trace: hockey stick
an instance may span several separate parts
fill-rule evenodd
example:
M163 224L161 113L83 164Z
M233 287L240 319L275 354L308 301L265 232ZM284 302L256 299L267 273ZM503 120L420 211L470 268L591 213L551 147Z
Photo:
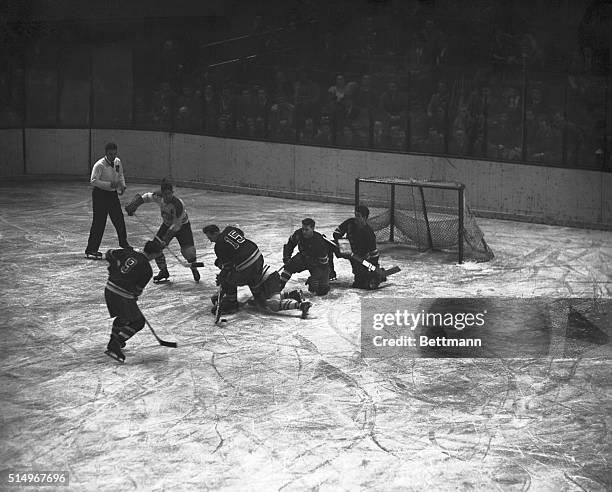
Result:
M340 257L344 258L351 259L359 263L371 272L375 272L382 275L385 278L393 274L397 273L402 270L399 267L395 266L388 269L381 268L374 265L370 262L358 256L351 252L349 255L340 254L339 258ZM333 241L329 239L324 235L323 237L330 245L334 247L334 251L339 254L339 248L337 244Z
M214 324L216 325L220 321L221 315L221 311L220 306L222 294L223 293L221 284L220 286L219 284L217 295L217 300L215 314L215 319Z
M171 342L165 341L159 338L150 324L146 318L142 315L148 327L161 346L163 346L173 348L177 348L177 343L175 342Z

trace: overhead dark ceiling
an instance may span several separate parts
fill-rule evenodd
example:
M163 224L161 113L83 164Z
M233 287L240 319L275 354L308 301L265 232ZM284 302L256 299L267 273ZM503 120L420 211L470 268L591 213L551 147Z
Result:
M6 22L33 21L49 22L75 20L93 20L100 21L118 19L135 19L185 17L217 17L225 15L224 0L106 0L32 0L25 2L18 0L2 0L0 4L0 13Z

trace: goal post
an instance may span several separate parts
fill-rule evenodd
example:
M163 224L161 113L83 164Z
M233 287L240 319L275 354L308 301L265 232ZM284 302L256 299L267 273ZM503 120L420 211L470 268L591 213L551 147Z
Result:
M370 216L368 222L375 232L377 241L383 243L388 242L404 244L415 247L422 251L429 250L438 250L456 253L460 264L467 258L479 261L488 261L495 256L488 246L465 197L465 185L461 183L420 180L389 177L355 178L355 206L362 204L370 207Z

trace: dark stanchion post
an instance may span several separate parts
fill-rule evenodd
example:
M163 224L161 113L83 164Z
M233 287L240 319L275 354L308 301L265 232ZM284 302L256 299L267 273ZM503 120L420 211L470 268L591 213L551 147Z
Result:
M465 187L462 183L458 190L458 210L459 214L458 221L458 263L461 264L463 263L464 251L464 243L463 239L464 233L464 193Z
M521 115L522 124L521 147L521 160L526 162L527 158L527 137L526 116L527 104L526 100L527 92L527 53L523 52L522 57L522 79L523 87Z
M429 249L433 249L433 241L430 224L428 216L426 203L424 195L424 191L422 186L418 186L419 191L421 199L422 209L423 215L427 230Z
M23 51L22 53L23 57L23 78L22 83L23 95L22 118L21 120L22 124L22 143L23 165L23 174L26 175L27 173L27 147L26 136L27 114L27 102L28 98L27 77L28 72L27 59L27 51L25 47L22 47Z
M604 107L603 140L603 152L602 171L612 171L612 163L609 162L609 159L611 159L608 142L608 118L612 116L612 115L609 116L611 109L609 105L610 77L611 77L609 70L605 77L604 90Z
M359 178L356 178L355 181L355 195L354 193L355 199L354 197L355 202L355 206L356 208L359 204Z
M390 215L390 236L389 238L390 242L394 242L394 236L395 214L395 184L391 184L391 192Z

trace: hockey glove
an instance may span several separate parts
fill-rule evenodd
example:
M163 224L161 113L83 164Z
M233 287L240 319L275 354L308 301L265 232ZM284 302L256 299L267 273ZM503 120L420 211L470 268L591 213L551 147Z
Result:
M136 194L130 203L128 203L125 207L126 212L129 216L133 216L135 212L140 205L144 203L144 200L140 194Z
M230 272L230 270L224 269L222 269L216 277L216 284L217 286L222 285L229 276Z

